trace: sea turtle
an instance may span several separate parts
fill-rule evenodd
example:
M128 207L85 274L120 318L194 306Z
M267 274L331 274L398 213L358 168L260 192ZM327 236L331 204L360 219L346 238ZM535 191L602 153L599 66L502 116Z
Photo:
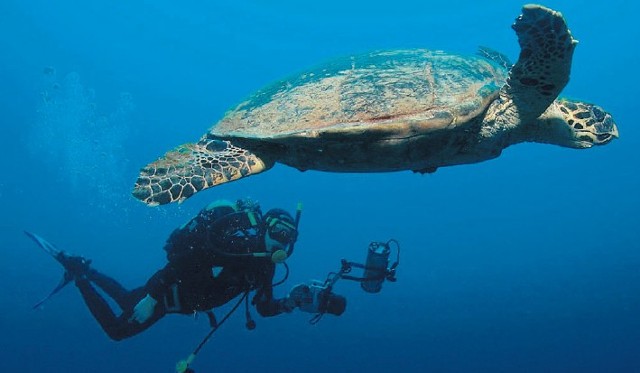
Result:
M572 56L576 45L561 13L538 5L526 5L513 25L521 48L518 61L512 66L504 56L485 48L480 55L466 56L422 49L382 51L340 59L273 84L257 92L231 110L196 143L182 145L142 169L133 191L134 196L150 205L181 201L204 189L268 170L277 162L303 170L318 170L338 172L376 172L406 170L432 173L439 167L479 162L497 157L507 146L528 141L554 144L579 149L607 143L619 134L610 114L593 104L556 98L569 79Z

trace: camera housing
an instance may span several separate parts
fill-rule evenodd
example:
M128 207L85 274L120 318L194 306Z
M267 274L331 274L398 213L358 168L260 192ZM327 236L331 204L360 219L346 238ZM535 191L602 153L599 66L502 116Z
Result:
M340 295L333 293L328 286L321 282L317 281L313 281L306 289L306 290L301 301L300 309L305 312L312 313L327 313L339 316L346 310L346 298Z

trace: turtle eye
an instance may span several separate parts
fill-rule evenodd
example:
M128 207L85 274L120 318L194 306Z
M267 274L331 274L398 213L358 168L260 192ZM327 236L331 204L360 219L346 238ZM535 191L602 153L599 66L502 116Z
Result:
M605 115L605 113L597 106L593 106L592 109L593 114L595 118L598 122L600 122L604 121Z
M598 121L595 126L596 130L600 133L607 133L618 132L616 131L614 122L611 117L605 114L604 113L602 120Z

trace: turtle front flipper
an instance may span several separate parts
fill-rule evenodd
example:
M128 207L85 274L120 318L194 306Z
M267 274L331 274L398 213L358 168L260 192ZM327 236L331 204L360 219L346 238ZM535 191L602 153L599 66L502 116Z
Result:
M520 122L534 120L543 113L556 98L569 80L573 52L577 42L572 36L561 13L538 5L525 5L520 16L516 20L512 27L516 31L521 50L518 60L510 71L507 83L501 90L502 100L512 100L516 107Z
M140 175L135 184L133 195L148 205L152 206L174 202L181 202L202 190L224 183L265 171L273 166L273 162L263 160L248 150L232 145L230 141L204 138L197 143L184 144L167 153L161 158L141 169Z

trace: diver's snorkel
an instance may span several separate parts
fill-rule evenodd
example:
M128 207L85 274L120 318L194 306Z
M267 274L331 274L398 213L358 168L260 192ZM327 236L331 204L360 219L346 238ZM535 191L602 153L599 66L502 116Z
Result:
M301 219L302 203L298 202L296 210L296 214L294 222L294 227L295 225L296 232L298 232L300 217ZM294 250L294 247L295 241L290 244L288 249L287 252L287 258L291 256ZM297 242L297 238L296 236L296 240Z

